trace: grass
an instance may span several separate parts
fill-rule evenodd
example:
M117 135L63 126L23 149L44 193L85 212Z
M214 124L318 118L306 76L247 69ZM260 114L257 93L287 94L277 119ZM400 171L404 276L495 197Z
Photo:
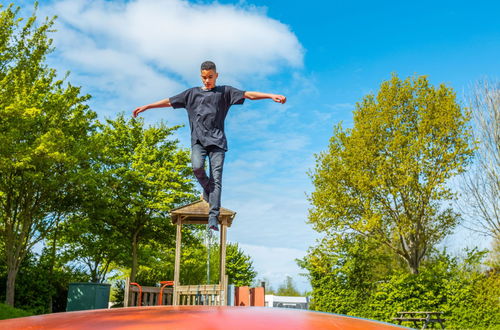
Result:
M0 320L14 318L27 316L31 316L32 314L26 311L16 308L14 308L6 304L0 303Z

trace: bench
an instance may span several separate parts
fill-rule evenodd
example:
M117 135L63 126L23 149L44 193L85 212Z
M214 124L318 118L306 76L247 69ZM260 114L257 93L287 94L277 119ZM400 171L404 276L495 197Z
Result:
M421 329L426 329L430 324L439 323L444 330L444 326L443 322L447 319L441 318L442 312L435 312L419 311L417 312L398 312L399 316L392 319L397 321L400 326L402 322L413 322L414 326L418 329L418 324L416 323L422 322L423 324Z

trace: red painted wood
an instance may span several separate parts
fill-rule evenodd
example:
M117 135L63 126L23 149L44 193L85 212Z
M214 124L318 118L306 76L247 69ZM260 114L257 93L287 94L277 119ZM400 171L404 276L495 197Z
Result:
M258 287L254 288L250 288L250 293L251 303L250 301L251 306L262 307L266 306L265 305L265 295L264 288L262 287Z
M235 306L250 306L250 290L248 286L243 286L241 287L236 287L235 290Z

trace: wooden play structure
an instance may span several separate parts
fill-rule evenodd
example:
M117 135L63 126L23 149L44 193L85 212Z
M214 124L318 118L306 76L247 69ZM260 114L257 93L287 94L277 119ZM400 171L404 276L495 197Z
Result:
M216 284L184 285L180 282L181 252L182 246L182 226L186 224L208 224L208 220L209 204L201 198L199 201L171 210L171 219L173 224L176 225L176 243L174 273L173 285L169 287L142 287L136 283L131 283L127 282L125 286L125 307L131 306L152 305L212 305L227 306L227 285L228 287L226 272L226 250L227 228L231 226L237 212L221 207L219 219L220 228L219 232L220 236L220 282Z
M180 270L181 260L180 260L182 244L182 224L208 224L209 204L202 199L198 201L172 210L171 213L172 223L177 226L176 237L176 247L174 273L173 306L179 305L185 302L192 302L196 295L200 292L202 296L205 295L215 298L214 305L219 305L224 306L227 304L226 300L227 292L226 261L226 250L227 228L231 226L237 212L221 207L219 216L220 232L220 263L219 267L220 281L218 285L206 285L202 288L196 285L186 286L181 285L180 280Z

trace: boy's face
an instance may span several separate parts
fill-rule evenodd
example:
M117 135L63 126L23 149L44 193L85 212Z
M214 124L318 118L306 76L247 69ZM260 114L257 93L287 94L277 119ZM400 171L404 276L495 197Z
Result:
M201 78L205 88L207 89L211 89L215 87L216 85L216 80L218 76L218 73L213 70L201 70Z

